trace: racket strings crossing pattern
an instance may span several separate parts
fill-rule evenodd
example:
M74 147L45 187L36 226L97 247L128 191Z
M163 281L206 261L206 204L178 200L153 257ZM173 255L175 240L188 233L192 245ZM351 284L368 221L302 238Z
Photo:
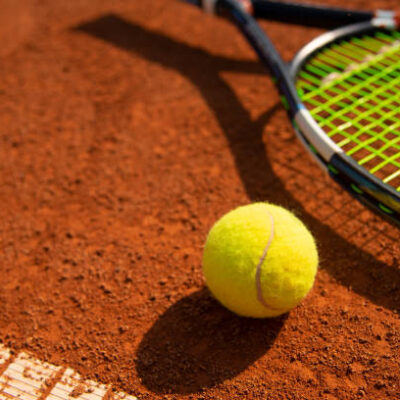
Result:
M298 74L297 87L299 96L319 125L335 143L367 170L400 193L400 32L396 31L391 32L379 31L371 35L355 37L330 45L311 57Z

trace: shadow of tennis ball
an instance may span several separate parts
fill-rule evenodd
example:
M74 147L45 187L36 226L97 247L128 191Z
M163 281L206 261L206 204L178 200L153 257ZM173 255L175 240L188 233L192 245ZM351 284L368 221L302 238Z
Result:
M159 318L143 338L136 355L136 364L137 372L143 384L150 390L157 393L176 393L185 394L197 392L201 389L211 387L238 374L267 352L272 345L284 322L285 316L277 318L260 320L238 317L222 307L212 298L207 289L203 289L182 299L172 306L163 314Z

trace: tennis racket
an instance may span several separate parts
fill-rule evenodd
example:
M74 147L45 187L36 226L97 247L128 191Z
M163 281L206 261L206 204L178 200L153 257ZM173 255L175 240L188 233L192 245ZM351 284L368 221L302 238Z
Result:
M290 119L300 140L323 168L327 170L330 176L360 201L400 227L400 41L399 20L394 12L381 10L376 12L346 10L338 8L263 0L186 0L210 13L228 17L242 32L272 75ZM282 22L334 29L316 38L301 49L288 65L284 62L268 37L258 24L255 18L278 20Z

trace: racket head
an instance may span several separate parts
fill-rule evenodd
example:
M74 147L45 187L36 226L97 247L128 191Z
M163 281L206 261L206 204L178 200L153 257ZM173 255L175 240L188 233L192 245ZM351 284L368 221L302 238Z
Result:
M315 39L299 51L291 64L290 75L296 87L300 103L293 117L293 124L299 137L313 155L328 171L332 177L361 201L400 226L400 31L378 28L371 22L365 22L338 29L327 33Z

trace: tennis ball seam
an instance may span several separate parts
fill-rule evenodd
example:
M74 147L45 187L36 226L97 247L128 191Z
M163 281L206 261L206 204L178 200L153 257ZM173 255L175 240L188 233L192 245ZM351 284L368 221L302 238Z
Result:
M256 286L257 298L260 303L266 308L270 310L278 311L282 309L271 306L273 305L268 304L264 298L261 283L261 277L262 267L272 243L275 236L275 220L272 214L268 210L267 212L269 215L271 223L271 228L270 235L268 239L267 244L264 249L262 254L256 267Z

